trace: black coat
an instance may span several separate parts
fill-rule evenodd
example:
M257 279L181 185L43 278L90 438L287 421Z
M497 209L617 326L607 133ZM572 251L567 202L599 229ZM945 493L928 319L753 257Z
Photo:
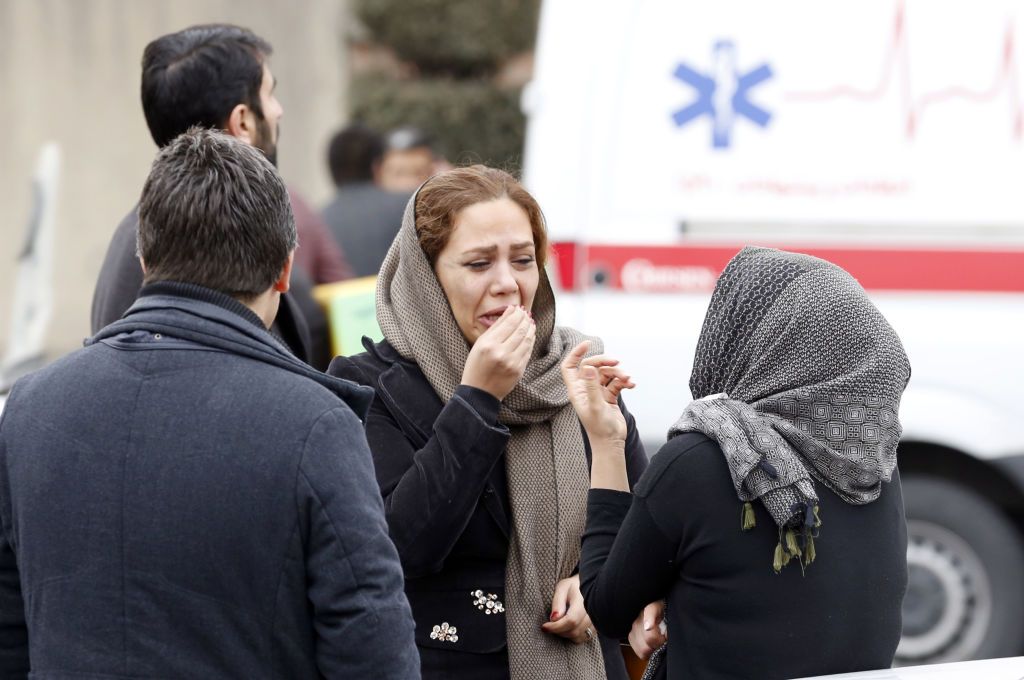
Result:
M741 507L720 445L703 434L691 432L672 438L656 455L632 494L604 489L591 489L581 557L581 586L591 619L600 631L617 636L629 630L635 608L656 599L667 598L668 654L667 680L774 680L889 668L901 633L901 604L907 585L907 533L898 471L882 488L878 499L866 505L849 505L823 484L816 483L822 524L814 561L803 571L795 560L776 575L772 565L780 530L761 502L753 502L756 525L748 531L741 531Z
M416 641L424 661L424 677L454 677L453 672L430 673L431 651L504 655L506 642L504 615L487 615L474 604L477 589L504 601L505 568L509 544L511 512L503 454L510 435L509 429L497 421L499 401L484 391L461 385L448 403L443 403L416 364L401 357L386 341L374 345L364 338L365 354L336 358L327 372L375 388L376 395L365 423L391 535L397 547L406 575L406 590L416 622ZM629 428L626 452L630 484L638 479L648 463L632 417L623 407ZM610 679L626 677L616 640L602 639ZM446 622L459 628L459 642L430 639L432 627ZM437 661L437 667L457 667L461 661ZM584 435L588 464L592 453ZM471 655L457 655L471 664Z
M194 286L150 285L122 320L104 329L87 347L16 383L0 420L0 678L22 678L30 669L35 678L389 678L405 680L419 678L419 665L398 556L389 537L360 419L373 395L367 389L326 376L301 363L265 330L254 313L226 296Z

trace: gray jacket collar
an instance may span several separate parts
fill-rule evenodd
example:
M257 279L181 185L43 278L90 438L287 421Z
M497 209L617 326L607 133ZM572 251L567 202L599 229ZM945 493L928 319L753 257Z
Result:
M83 344L90 345L119 335L140 331L160 332L166 335L267 363L313 380L335 394L363 420L373 399L373 389L330 376L314 369L296 358L287 347L266 329L240 314L213 302L177 295L155 294L140 297L120 320L108 325Z

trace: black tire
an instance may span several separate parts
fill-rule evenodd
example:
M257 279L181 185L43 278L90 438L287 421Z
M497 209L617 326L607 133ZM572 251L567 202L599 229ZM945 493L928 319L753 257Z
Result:
M1017 529L996 506L974 491L938 477L907 475L902 482L908 527L908 563L910 582L903 606L903 636L896 655L897 665L935 663L1013 656L1021 653L1024 643L1024 548Z

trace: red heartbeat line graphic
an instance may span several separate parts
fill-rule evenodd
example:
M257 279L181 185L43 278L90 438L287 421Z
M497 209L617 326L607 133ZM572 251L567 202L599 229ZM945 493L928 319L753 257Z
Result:
M1019 141L1024 135L1024 106L1020 101L1018 67L1015 57L1015 38L1012 23L1007 20L1000 63L989 88L974 90L960 86L954 86L921 94L916 100L912 91L904 6L902 0L898 5L893 24L892 35L877 84L873 88L861 89L846 85L839 85L823 91L801 91L784 93L786 99L798 102L817 103L843 98L864 102L882 100L894 78L900 78L899 88L905 125L906 137L913 139L924 114L929 107L952 100L962 100L974 103L987 103L997 98L1004 89L1008 92L1013 137Z

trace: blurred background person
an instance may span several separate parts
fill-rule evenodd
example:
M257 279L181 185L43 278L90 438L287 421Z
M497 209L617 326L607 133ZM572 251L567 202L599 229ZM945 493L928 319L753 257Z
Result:
M405 125L388 132L385 141L385 150L379 175L379 185L388 191L403 192L412 192L431 176L440 170L449 167L437 154L432 137L420 128Z
M559 361L585 336L570 328L555 326L555 299L544 268L548 242L539 205L513 177L502 171L477 165L433 176L410 201L401 229L377 281L377 317L385 338L360 355L336 358L328 372L376 389L366 427L391 533L405 569L407 594L413 609L424 677L433 680L625 679L626 673L618 641L596 636L583 606L577 570L591 448L573 411L559 375ZM636 480L646 466L646 457L631 415L625 414L624 455L631 482ZM609 379L623 375L600 355L600 342L593 342L595 356L585 359Z
M192 126L221 129L259 149L276 165L279 122L284 112L274 93L276 82L267 61L272 51L270 44L244 28L223 24L198 25L157 38L145 47L141 88L142 106L152 138L161 147ZM143 276L136 252L137 208L133 208L116 228L98 276L92 304L92 333L121 317L138 296ZM300 359L323 367L330 356L326 318L310 294L311 283L306 272L298 270L293 275L293 291L284 295L273 328ZM315 224L304 231L316 230Z
M360 123L355 123L338 131L332 138L328 148L327 159L331 177L336 187L335 197L322 210L323 218L337 242L345 252L354 276L360 277L376 275L401 224L402 215L411 190L399 192L388 191L378 186L384 147L382 137L370 127Z
M353 273L341 248L336 241L322 218L297 191L289 187L289 195L295 217L299 240L299 245L296 250L295 262L309 277L315 285L340 281L353 277Z

